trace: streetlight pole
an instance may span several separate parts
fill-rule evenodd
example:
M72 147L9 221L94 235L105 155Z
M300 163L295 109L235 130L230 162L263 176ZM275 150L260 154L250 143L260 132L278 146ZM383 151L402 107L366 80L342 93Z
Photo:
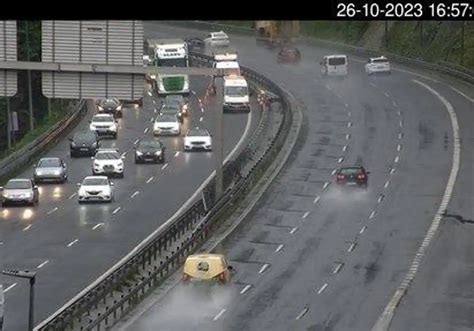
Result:
M29 324L28 329L29 331L33 331L34 325L34 286L35 282L36 272L31 271L27 270L21 270L7 269L2 271L3 274L19 278L24 278L29 279L30 289L29 312Z
M34 129L34 118L33 114L32 93L32 87L31 70L27 70L27 79L28 91L29 113L29 118L30 130L33 131ZM26 51L27 61L30 62L30 53L29 32L29 24L27 19L25 22L25 28L26 32L25 36L26 46Z

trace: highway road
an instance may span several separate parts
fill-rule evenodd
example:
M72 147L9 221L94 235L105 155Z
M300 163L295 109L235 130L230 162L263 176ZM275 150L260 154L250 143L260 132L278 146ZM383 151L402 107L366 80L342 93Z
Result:
M303 60L299 65L277 65L275 52L257 47L252 37L230 35L238 50L241 63L259 71L288 89L303 107L304 121L301 135L288 163L264 196L247 222L236 231L222 248L236 271L230 289L213 292L209 298L196 297L178 285L142 305L117 328L127 330L305 330L370 330L404 278L442 200L453 164L453 131L447 102L458 117L461 146L461 161L448 212L453 217L444 217L414 281L395 315L391 330L472 330L474 323L472 281L473 260L472 157L472 101L454 90L438 76L435 81L406 69L396 70L390 76L366 77L361 59L351 59L348 79L328 79L320 76L318 61L332 51L301 45ZM339 165L361 164L371 171L368 190L340 190L333 186L333 172ZM172 31L188 35L205 34L172 26Z
M159 100L155 94L145 96L143 109L125 108L123 118L119 120L120 125L117 140L105 140L102 146L117 148L125 155L125 179L113 179L116 187L115 201L110 204L95 204L79 205L76 197L77 188L76 184L91 173L92 159L86 158L70 159L68 142L65 138L45 155L62 157L68 165L69 181L63 185L41 185L39 206L34 208L24 207L6 208L0 209L0 268L28 269L37 271L35 321L39 322L51 314L111 267L177 211L211 173L215 166L214 153L183 153L182 148L182 139L177 137L163 137L163 141L168 148L166 152L167 162L162 165L135 165L133 145L137 139L152 135L152 122ZM5 330L26 330L28 321L28 285L26 281L0 275L0 281L6 290ZM214 133L216 111L221 111L221 106L215 98L205 96L209 77L191 77L191 116L185 119L183 131L192 126L206 127ZM224 155L228 155L244 138L244 132L251 132L253 127L250 114L241 113L225 116L223 125L225 134ZM75 129L87 129L92 112ZM33 169L29 168L20 177L31 177ZM172 33L162 36L173 37Z

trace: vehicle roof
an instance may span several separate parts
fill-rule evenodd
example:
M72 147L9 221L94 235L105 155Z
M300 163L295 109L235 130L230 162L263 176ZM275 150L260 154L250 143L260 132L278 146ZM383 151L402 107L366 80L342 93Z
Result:
M240 66L238 62L236 61L220 61L216 63L216 68L224 68L222 69L233 68L240 69Z
M94 118L95 117L109 117L113 118L113 115L109 114L99 113L101 114L96 114L92 117Z
M11 179L7 182L14 181L30 181L30 179L24 178L14 178L12 179Z
M40 158L39 162L40 161L51 160L61 160L61 158L57 157L43 157L45 158Z
M370 57L370 60L389 60L384 56L380 56L378 57Z
M169 39L150 39L149 38L148 43L154 45L162 46L167 45L165 46L172 45L180 45L185 44L185 41L183 39L175 38Z
M218 31L210 32L211 36L218 35L223 35L227 36L227 34L222 30L220 31Z
M224 256L220 254L201 254L197 255L190 255L186 260L184 266L184 273L194 278L207 279L211 279L224 271L225 267L223 263L224 259ZM201 262L207 263L208 270L199 270L198 268Z
M110 148L99 148L96 153L105 152L117 152L117 153L119 152L118 149Z
M95 179L93 178L102 179L108 179L108 177L106 176L98 175L95 175L91 176L87 176L83 179L85 180L86 179Z
M338 55L327 55L324 57L329 58L336 58L343 57L347 58L347 55L340 54Z

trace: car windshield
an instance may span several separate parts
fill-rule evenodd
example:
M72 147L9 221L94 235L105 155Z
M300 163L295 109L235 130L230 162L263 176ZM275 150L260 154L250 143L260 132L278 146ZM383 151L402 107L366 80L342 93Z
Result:
M60 167L61 165L61 163L59 159L41 159L38 163L38 167Z
M175 115L165 114L157 116L157 117L155 121L158 122L177 122L177 119Z
M344 65L346 64L346 59L343 57L336 57L334 58L329 58L328 60L328 64L333 66Z
M226 86L225 89L225 95L230 96L244 96L248 95L248 88L245 86Z
M113 118L108 116L96 116L98 117L93 117L92 121L95 122L113 122Z
M120 159L120 156L118 152L98 152L95 157L95 159L100 160L115 160Z
M94 134L90 132L78 132L80 133L76 133L73 138L73 141L78 142L88 142L92 140L95 140L96 138Z
M166 103L163 107L161 111L161 113L170 113L172 114L178 112L180 109L180 107L178 103Z
M108 180L105 178L96 178L93 177L89 178L85 178L83 181L82 185L85 186L93 186L108 185Z
M184 58L176 58L172 59L158 59L157 62L158 66L173 67L187 67L187 60Z
M345 175L351 175L358 174L362 173L362 172L361 168L342 168L340 172L340 174Z
M159 141L153 140L144 140L140 142L138 147L141 148L159 148L161 147L161 143Z
M119 102L117 99L104 99L106 100L102 100L101 103L102 106L112 107L114 106L118 106Z
M187 134L187 136L209 136L209 134L207 130L203 129L190 129Z
M30 189L31 187L31 182L28 180L11 180L6 184L5 189Z

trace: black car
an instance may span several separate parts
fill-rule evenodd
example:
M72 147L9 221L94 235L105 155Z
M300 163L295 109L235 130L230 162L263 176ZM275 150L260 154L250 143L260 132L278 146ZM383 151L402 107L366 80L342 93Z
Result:
M185 39L186 44L187 42L188 50L193 51L197 51L202 50L205 48L205 44L203 39L202 38L194 37L190 37Z
M146 162L163 163L165 162L165 152L166 148L159 139L147 138L146 139L140 140L135 148L135 163L142 163Z
M100 138L95 131L79 131L81 132L76 132L72 138L69 138L70 144L70 153L71 157L86 156L94 156L100 144L99 142Z
M336 173L336 184L345 186L350 185L367 188L368 184L368 175L370 172L365 170L364 166L349 166L347 167L343 167L339 169Z
M114 117L119 118L123 116L122 112L122 108L123 106L121 101L116 98L107 98L109 99L104 99L99 101L97 105L97 110L98 108L99 113L108 113L114 115Z

